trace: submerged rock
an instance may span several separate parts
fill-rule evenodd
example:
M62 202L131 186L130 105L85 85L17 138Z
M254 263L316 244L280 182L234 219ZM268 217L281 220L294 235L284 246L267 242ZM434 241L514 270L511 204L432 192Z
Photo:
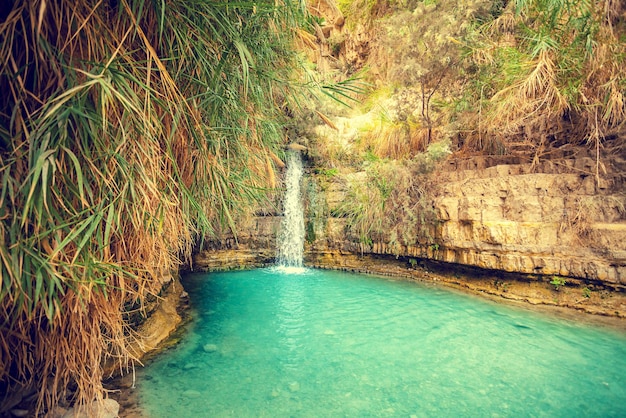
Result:
M199 365L195 363L188 363L183 366L183 370L189 370L199 368Z
M216 352L218 350L218 346L215 344L206 344L203 346L203 350L208 353Z
M191 398L197 398L201 396L201 394L199 391L193 390L187 390L182 393L182 394L184 397Z

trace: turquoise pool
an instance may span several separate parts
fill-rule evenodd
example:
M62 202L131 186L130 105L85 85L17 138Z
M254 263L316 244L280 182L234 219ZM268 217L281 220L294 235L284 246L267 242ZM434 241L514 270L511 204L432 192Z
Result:
M248 271L190 275L183 279L191 300L194 319L181 343L158 357L139 373L137 383L141 404L151 417L567 417L626 417L626 336L617 331L577 323L484 300L425 284L331 271L302 269L288 272L273 268Z

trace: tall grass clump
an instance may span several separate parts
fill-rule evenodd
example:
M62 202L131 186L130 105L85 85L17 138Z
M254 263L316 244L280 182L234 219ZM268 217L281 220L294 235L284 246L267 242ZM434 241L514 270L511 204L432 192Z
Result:
M374 128L362 136L364 144L378 157L395 159L412 158L421 152L425 152L430 144L452 136L450 131L451 103L458 93L457 77L461 55L456 39L464 36L470 27L469 22L484 9L485 0L475 0L461 4L454 2L416 1L380 1L376 2L377 7L369 9L371 17L376 22L369 31L368 62L372 69L370 77L375 77L371 84L383 85L390 90L387 100L376 104L385 111ZM374 10L385 11L378 16Z
M413 158L399 160L377 159L370 162L365 171L346 178L346 196L337 209L336 214L347 219L347 226L349 234L362 245L371 245L377 242L388 243L392 252L397 255L409 246L420 245L426 246L433 242L436 223L436 215L428 188L427 176L433 172L437 163L443 160L451 153L449 139L431 143L426 152L417 154Z
M135 359L128 349L130 338L129 309L141 309L145 297L158 294L170 273L189 258L195 241L235 222L237 211L260 198L264 189L273 182L275 154L284 140L281 119L289 100L294 57L291 46L305 12L300 3L288 0L226 2L204 0L155 2L140 0L95 1L75 0L19 0L0 6L0 271L0 413L11 407L11 394L36 392L36 413L48 413L58 402L83 404L102 399L103 362L114 359L122 369Z
M465 103L471 108L470 117L464 121L473 132L465 142L471 147L481 149L498 139L512 150L521 137L529 148L538 153L551 146L592 144L597 150L607 147L622 147L626 116L626 7L623 3L610 0L517 0L497 3L490 15L464 39L468 59Z

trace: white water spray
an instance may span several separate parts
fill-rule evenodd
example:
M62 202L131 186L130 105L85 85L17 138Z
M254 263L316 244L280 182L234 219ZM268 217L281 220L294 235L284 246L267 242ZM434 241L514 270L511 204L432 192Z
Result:
M287 170L285 178L286 188L284 200L284 215L278 239L278 265L282 267L290 267L301 268L303 263L304 239L304 218L300 184L303 174L303 167L300 153L297 151L289 151L287 154Z

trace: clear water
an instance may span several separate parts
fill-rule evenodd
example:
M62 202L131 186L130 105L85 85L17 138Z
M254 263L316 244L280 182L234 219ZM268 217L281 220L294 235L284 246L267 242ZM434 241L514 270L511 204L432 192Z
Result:
M626 417L626 337L619 332L557 319L422 284L330 271L306 270L300 276L266 268L252 271L190 276L185 279L196 318L183 341L142 370L138 378L140 401L151 417L543 417Z

